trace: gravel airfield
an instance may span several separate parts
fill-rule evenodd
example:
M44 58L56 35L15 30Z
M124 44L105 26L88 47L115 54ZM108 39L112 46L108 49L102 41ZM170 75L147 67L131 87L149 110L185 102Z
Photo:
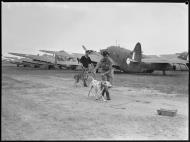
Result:
M189 126L188 128L189 120L188 97L189 72L166 72L167 76L163 76L161 72L156 72L152 74L130 74L116 73L114 77L114 85L110 90L111 100L106 102L97 100L92 96L88 97L89 88L79 87L73 87L74 81L73 77L76 71L60 70L48 70L9 66L2 66L2 83L1 134L2 140L187 140L188 138ZM177 115L173 117L158 115L156 111L161 108L170 109L177 109ZM100 78L100 74L97 74L98 81Z

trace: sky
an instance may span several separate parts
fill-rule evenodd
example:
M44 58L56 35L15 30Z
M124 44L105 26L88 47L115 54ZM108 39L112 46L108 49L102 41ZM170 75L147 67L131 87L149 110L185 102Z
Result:
M38 3L30 2L18 2L10 3L2 2L2 55L9 56L8 52L12 52L30 54L41 54L40 50L50 50L55 51L64 50L70 53L85 53L81 46L84 45L89 49L97 51L104 49L112 45L118 45L132 51L138 41L141 43L143 54L149 55L170 54L188 51L188 6L184 3L157 3L107 2L102 3L94 2L55 2L57 3L49 2L36 2Z

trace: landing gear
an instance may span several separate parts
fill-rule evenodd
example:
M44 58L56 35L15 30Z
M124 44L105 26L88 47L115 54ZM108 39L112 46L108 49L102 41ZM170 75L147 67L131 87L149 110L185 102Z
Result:
M38 68L39 66L38 65L34 65L34 68Z
M155 70L148 70L145 72L150 73L151 73Z
M154 72L154 70L144 70L143 73L150 73Z
M71 66L71 68L70 66L71 70L76 70L76 66Z
M48 65L48 68L49 70L54 68L54 66L52 65Z
M175 71L176 70L176 66L174 64L173 66L173 70Z
M165 70L163 70L163 75L166 75Z

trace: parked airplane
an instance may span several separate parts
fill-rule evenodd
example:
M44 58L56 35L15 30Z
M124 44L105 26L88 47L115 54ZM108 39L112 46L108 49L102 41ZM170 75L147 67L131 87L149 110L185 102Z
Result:
M2 58L2 63L10 63L11 58L10 60L10 58L2 57L1 60Z
M31 59L27 58L23 58L9 57L5 56L5 58L9 59L9 62L13 64L16 64L18 68L21 64L22 65L25 67L28 67L26 66L31 67L35 67L35 68L39 67L45 63L39 63L41 62L34 61Z
M43 56L35 55L28 54L16 53L8 53L10 54L23 57L31 59L34 61L39 62L44 64L49 68L47 69L56 68L63 68L61 67L75 69L76 67L80 65L76 60L76 62L72 61L62 61L61 59L61 61L53 56L47 55L41 55Z
M74 62L78 61L78 63L80 62L80 58L85 54L79 53L72 53L70 54L63 50L59 51L42 50L41 50L39 50L39 51L47 53L53 54L53 55L55 58L55 60L70 61L74 61ZM95 65L97 62L98 60L99 62L99 59L97 60L96 61L97 57L101 57L102 56L98 54L94 54L95 52L91 50L87 50L92 54L89 55ZM85 51L87 49L83 46L82 46Z
M53 54L53 56L57 58L59 60L64 60L62 61L69 60L75 60L75 56L74 56L71 54L70 54L63 50L59 51L55 51L45 50L39 50L39 51L47 53Z
M182 71L189 70L189 63L188 56L187 52L182 52L183 53L169 54L160 55L161 58L163 58L172 64L176 67L176 70L180 70ZM185 57L184 54L185 53Z
M63 62L68 64L69 65L70 63L70 67L69 68L74 70L75 69L78 67L81 68L81 62L80 64L79 60L83 54L79 53L74 53L70 54L63 50L59 51L42 50L41 50L39 50L39 51L51 54L54 56L55 60L55 62L63 61Z
M173 61L164 59L165 58L158 57L154 57L147 55L142 54L141 45L138 41L133 51L117 46L111 46L106 49L100 50L100 53L90 50L91 53L95 54L99 54L96 60L97 61L101 59L101 53L105 50L107 50L108 51L110 55L109 56L110 58L113 62L113 67L127 73L151 73L156 70L164 72L163 73L163 75L165 75L165 71L171 70L175 70L175 66L171 63L173 63ZM87 49L83 47L84 50L88 50Z
M177 53L175 54L179 56L176 56L181 59L189 61L187 60L189 60L189 56L188 52L183 52L181 53Z

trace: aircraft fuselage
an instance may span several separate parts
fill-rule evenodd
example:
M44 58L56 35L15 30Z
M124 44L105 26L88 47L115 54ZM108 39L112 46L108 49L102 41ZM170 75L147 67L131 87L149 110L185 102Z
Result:
M147 63L139 61L134 60L135 58L135 54L134 52L124 48L122 48L115 46L110 46L112 47L108 47L107 49L110 54L110 56L114 61L118 66L119 64L120 69L124 71L125 72L143 73L150 73L154 71L155 70L165 71L166 70L172 70L172 66L168 63L156 64L158 63ZM127 61L127 59L132 59L133 61L134 62Z

